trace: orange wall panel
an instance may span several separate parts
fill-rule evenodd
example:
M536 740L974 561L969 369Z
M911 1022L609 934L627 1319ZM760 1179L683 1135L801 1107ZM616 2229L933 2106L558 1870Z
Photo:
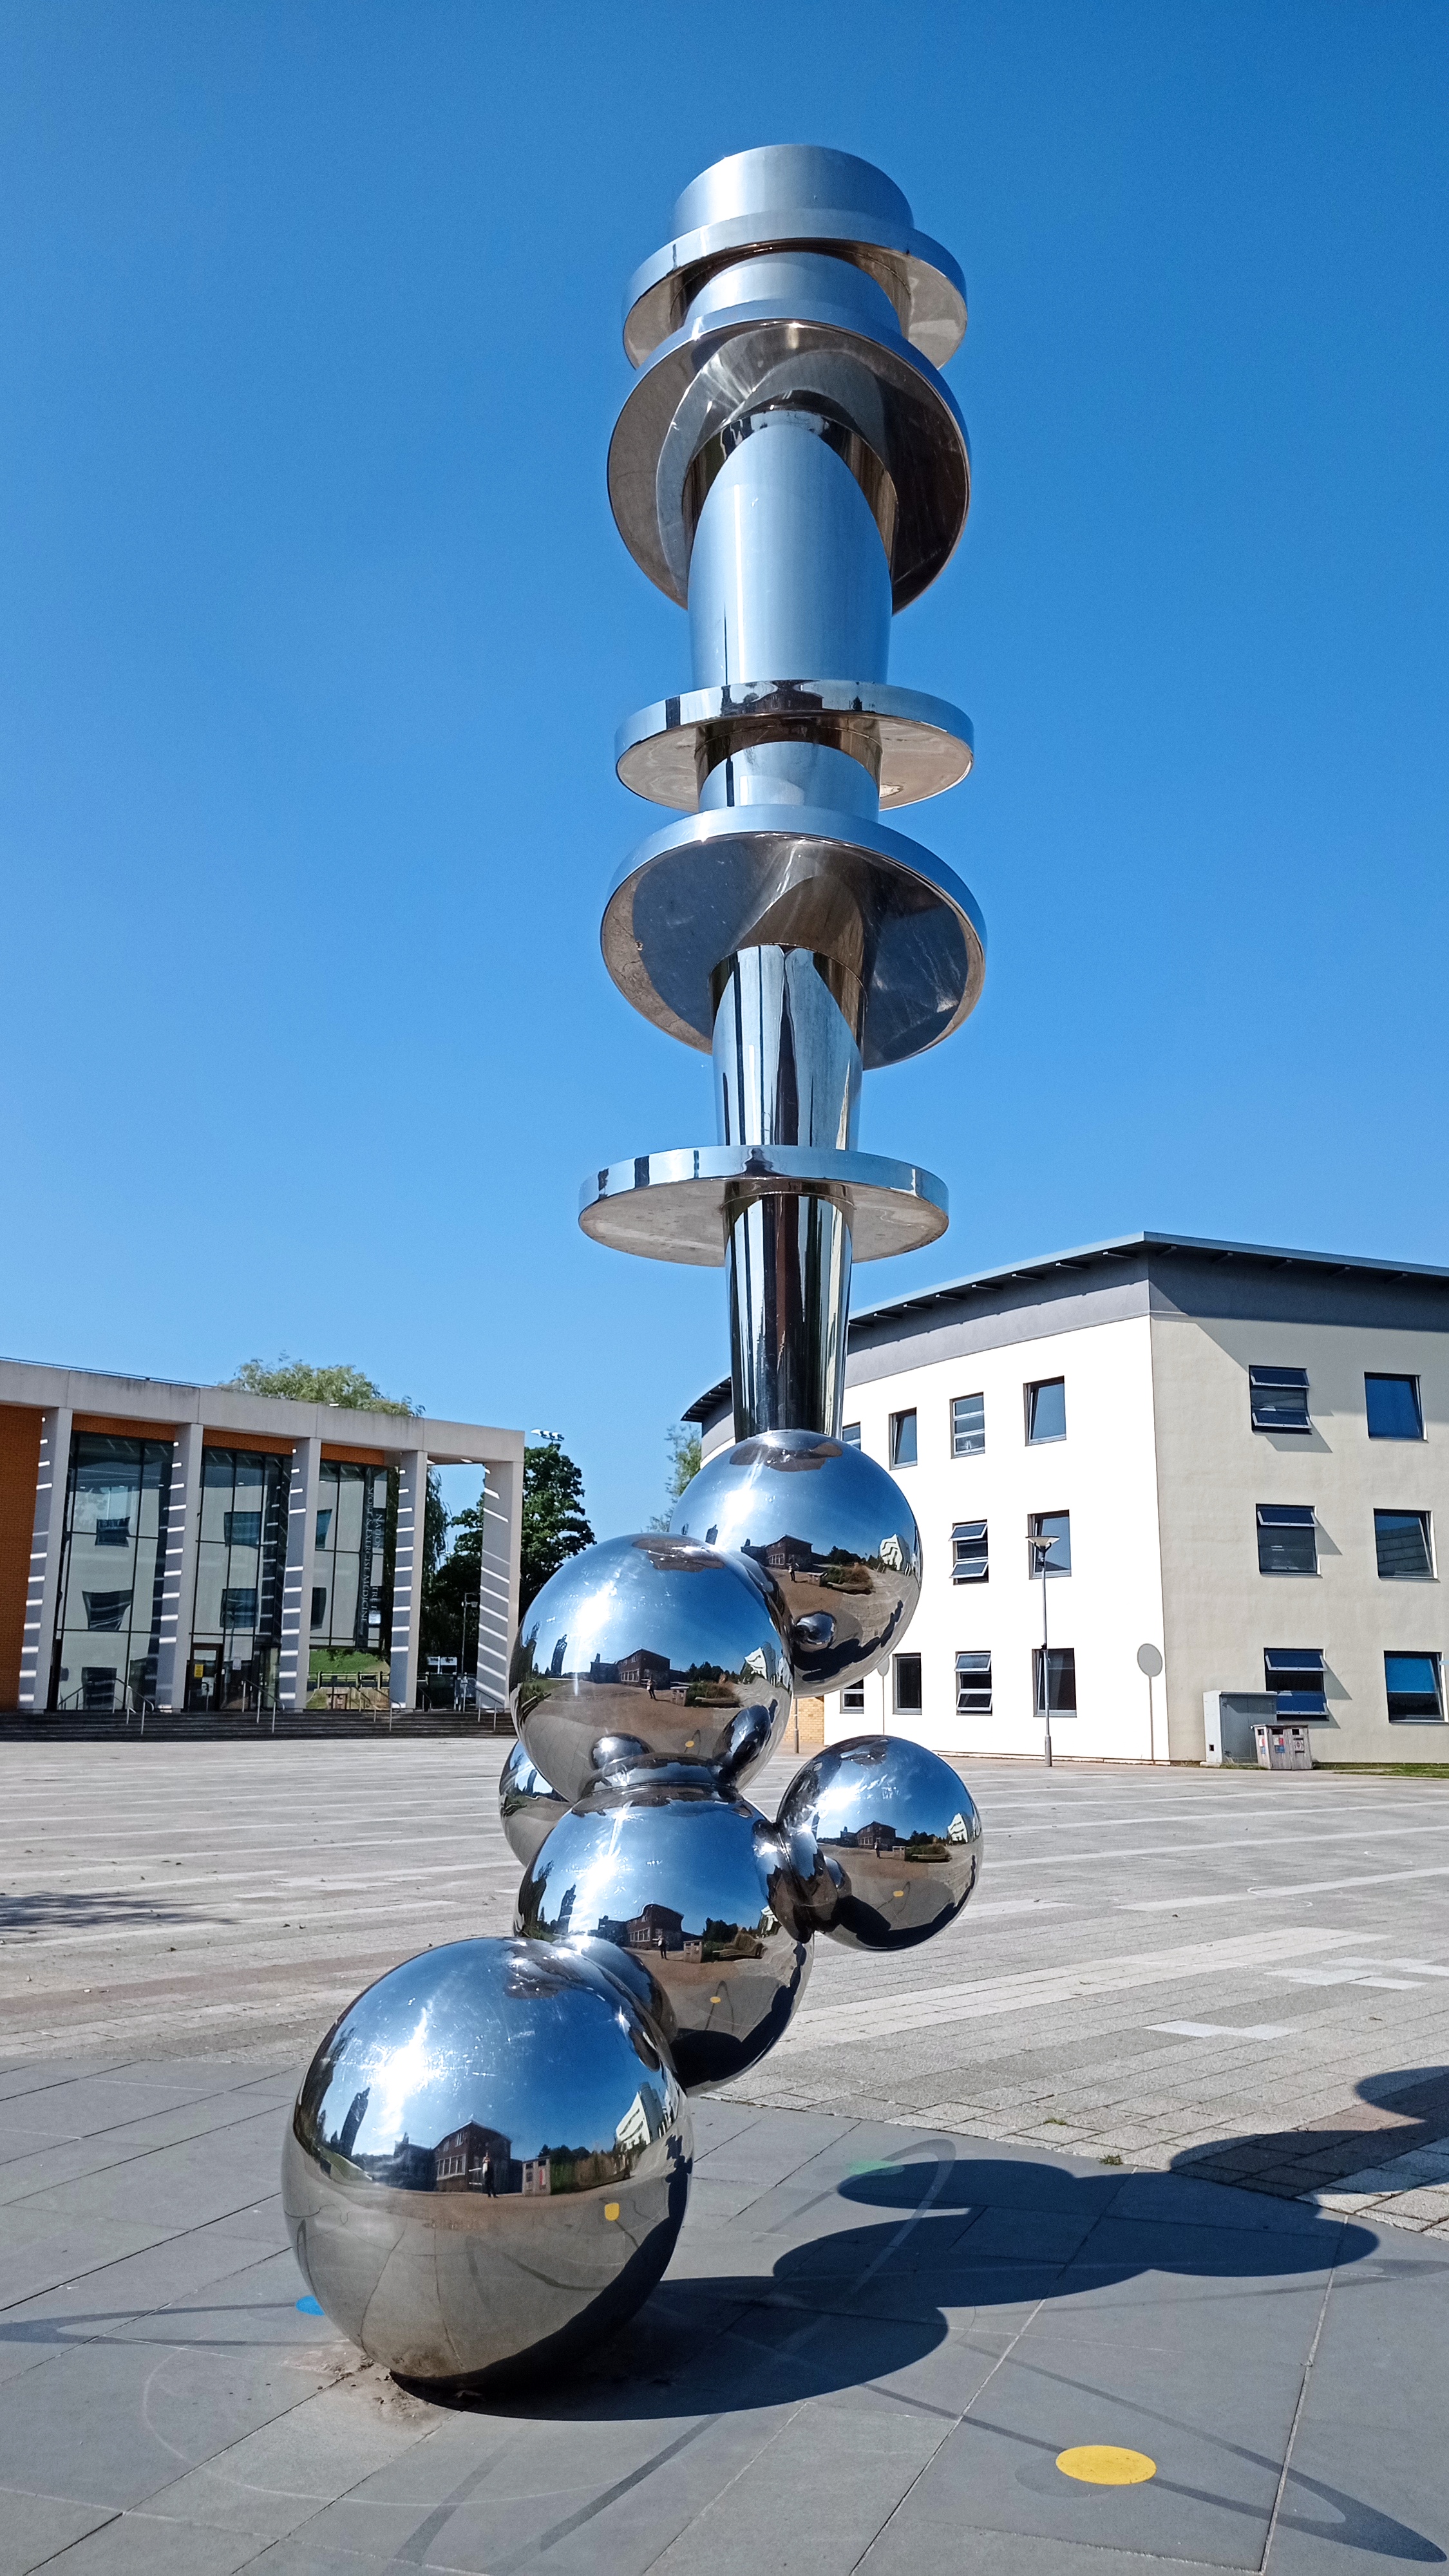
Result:
M42 1421L40 1410L6 1405L0 1408L0 1708L13 1709L17 1706L25 1609L28 1587Z

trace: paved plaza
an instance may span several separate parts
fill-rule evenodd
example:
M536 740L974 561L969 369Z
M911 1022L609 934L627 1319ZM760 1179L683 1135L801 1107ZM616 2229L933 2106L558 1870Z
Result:
M428 1942L508 1928L517 1873L495 1822L501 1740L435 1742L6 1746L0 2072L0 2576L27 2570L518 2570L894 2576L940 2563L1014 2576L1122 2576L1147 2566L1346 2570L1446 2563L1449 2515L1443 2420L1449 2344L1449 1798L1437 1781L971 1765L988 1839L982 1895L946 1936L891 1962L822 1944L792 2033L749 2080L698 2106L692 2208L671 2270L634 2323L583 2370L500 2403L439 2406L389 2382L305 2306L275 2197L279 2133L302 2060L361 1983ZM1056 2465L1080 2447L1140 2454L1137 2484L1086 2483ZM756 1789L770 1805L791 1763Z

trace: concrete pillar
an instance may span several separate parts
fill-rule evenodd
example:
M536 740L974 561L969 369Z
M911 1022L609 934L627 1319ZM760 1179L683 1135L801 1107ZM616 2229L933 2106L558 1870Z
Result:
M416 1703L420 1669L419 1657L428 1461L426 1448L407 1454L401 1462L396 1543L389 1697L393 1709L412 1709Z
M203 1426L197 1422L181 1425L174 1440L165 1552L157 1664L156 1699L158 1710L177 1713L184 1708L186 1667L190 1649L194 1613L202 1494Z
M521 1467L510 1462L488 1466L483 1496L483 1533L478 1636L477 1685L479 1707L502 1710L508 1705L507 1677L513 1643L518 1629L521 1543Z
M295 1444L292 1456L279 1663L278 1705L299 1713L306 1705L310 1653L311 1611L316 1520L320 1479L321 1437L309 1437Z
M48 1705L56 1619L59 1605L73 1409L63 1406L43 1412L18 1699L21 1709L43 1711Z

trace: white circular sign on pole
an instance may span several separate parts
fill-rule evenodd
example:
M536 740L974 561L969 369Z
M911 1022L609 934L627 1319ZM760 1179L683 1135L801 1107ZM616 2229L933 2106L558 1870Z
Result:
M1136 1659L1138 1667L1150 1680L1160 1676L1163 1670L1163 1657L1156 1645L1149 1642L1139 1647Z

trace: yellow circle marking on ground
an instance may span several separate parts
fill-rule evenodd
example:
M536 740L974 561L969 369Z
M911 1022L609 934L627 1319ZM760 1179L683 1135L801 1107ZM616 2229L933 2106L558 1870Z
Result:
M605 2204L604 2213L606 2220L612 2222L618 2220L620 2215L620 2204L614 2200Z
M1081 2482L1112 2486L1131 2485L1148 2481L1156 2475L1156 2462L1137 2450L1107 2445L1084 2445L1065 2449L1056 2457L1056 2467L1065 2475Z

